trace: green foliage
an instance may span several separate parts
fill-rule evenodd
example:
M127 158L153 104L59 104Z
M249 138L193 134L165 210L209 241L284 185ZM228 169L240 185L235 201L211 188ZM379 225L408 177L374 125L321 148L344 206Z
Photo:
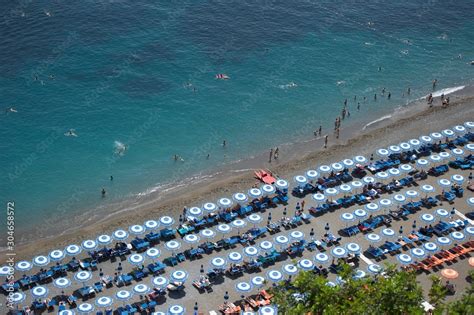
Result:
M442 283L441 278L433 274L430 278L432 282L432 285L428 293L429 301L429 303L433 305L437 310L437 312L441 313L444 305L444 301L446 297L447 291L444 284Z
M471 285L462 296L460 299L449 304L447 308L447 313L450 315L467 315L474 314L474 269L469 272L470 281Z

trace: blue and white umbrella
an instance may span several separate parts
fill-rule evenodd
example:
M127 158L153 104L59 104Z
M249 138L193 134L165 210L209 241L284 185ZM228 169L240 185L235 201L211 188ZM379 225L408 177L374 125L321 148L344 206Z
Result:
M83 284L88 281L92 278L92 273L88 271L79 271L74 275L74 279L78 282Z
M469 143L471 144L466 144L464 148L469 151L472 152L474 152L474 143Z
M382 234L387 237L391 237L395 236L395 232L394 230L389 228L386 228L382 230Z
M0 269L0 276L6 276L12 274L13 274L13 268L12 268L8 266L2 266Z
M208 202L202 205L204 206L201 208L205 209L203 210L209 213L213 212L217 210L217 208L216 204L215 204L211 202Z
M116 299L123 301L128 301L132 296L131 292L127 290L121 290L117 292L116 293L115 295Z
M420 248L412 248L410 251L411 255L419 259L424 257L426 254L424 250Z
M435 243L431 242L427 242L423 244L424 249L431 252L434 252L438 250L438 247Z
M65 256L65 254L63 250L54 250L49 253L50 260L51 259L53 261L61 261Z
M97 242L94 240L84 240L81 245L84 250L95 250L93 249L97 248Z
M357 269L359 270L356 270L353 276L353 279L361 279L365 277L366 275L366 274L363 270Z
M340 217L341 217L341 219L347 223L348 222L354 221L355 218L353 214L351 213L342 213Z
M442 160L441 156L440 156L436 154L432 154L434 155L430 155L429 160L430 158L430 161L436 164L441 162Z
M203 210L200 208L195 206L193 207L192 207L187 211L188 215L195 217L199 217L203 215Z
M403 151L407 151L411 150L411 146L412 147L408 142L403 142L399 144L399 146Z
M367 160L364 156L358 155L360 156L355 156L353 159L354 162L358 164L364 164L368 161Z
M238 292L245 293L250 292L252 289L252 285L247 282L238 282L235 287Z
M466 200L466 201L469 206L474 207L474 197L471 197Z
M427 223L431 223L435 221L435 217L431 214L430 213L426 213L422 215L421 216L421 220L422 220Z
M433 132L435 133L431 133L430 135L433 140L438 141L436 140L440 140L444 137L443 136L442 134L438 132Z
M451 182L447 179L440 179L439 181L438 179L438 184L442 187L446 187L446 188L451 186Z
M382 149L378 149L376 153L381 157L384 158L389 156L390 155L390 151L386 150L388 149L380 148Z
M282 280L283 279L283 275L280 271L276 270L269 270L266 274L268 279L274 282L277 282Z
M466 236L462 233L463 232L455 231L450 234L450 235L453 239L459 241L459 240L463 240L465 237Z
M275 243L276 243L281 246L283 246L289 243L289 238L283 235L280 235L274 238Z
M339 172L343 170L344 168L344 166L340 163L333 163L332 165L331 163L331 167L335 172Z
M75 312L72 310L60 310L59 312L58 310L58 315L75 315Z
M361 181L355 180L357 181L352 181L351 184L353 188L357 190L363 187L364 185Z
M48 265L50 261L49 257L41 255L39 256L34 257L33 262L34 265L42 267Z
M323 194L319 193L316 193L312 195L312 197L315 201L319 203L323 202L326 198L327 197Z
M287 189L288 187L288 183L287 181L282 179L278 179L275 183L275 185L278 189L283 190Z
M129 227L130 234L131 233L135 235L140 235L144 233L145 231L145 227L141 225L133 225Z
M466 132L466 128L464 126L460 125L457 125L453 127L453 129L456 133L460 134L464 134Z
M353 188L349 185L347 184L343 184L339 186L339 190L344 193L347 193L351 191L352 189Z
M250 215L247 218L247 220L251 223L255 225L261 222L262 221L262 217L259 215L255 213Z
M261 315L277 315L278 313L277 307L273 305L267 305L269 306L264 306L260 308L259 309L258 314Z
M399 176L401 175L401 171L397 168L390 168L388 171L389 175L395 177Z
M104 246L110 244L112 242L112 238L108 235L104 234L97 237L97 240L98 244L99 244Z
M319 253L314 256L314 260L322 264L327 263L329 260L329 256L327 254L323 253Z
M211 229L205 229L200 232L200 234L201 236L207 238L211 238L215 237L216 233L216 232Z
M368 271L374 274L377 274L383 271L383 269L380 265L376 264L370 264L367 269L368 269Z
M335 257L337 258L344 257L347 253L346 249L342 248L344 247L335 247L331 250L331 254Z
M69 287L71 285L71 281L69 279L62 277L60 278L58 278L53 281L54 286L60 289L63 289Z
M159 221L162 226L168 227L174 224L175 220L171 217L169 216L164 216L162 217L161 217Z
M263 193L265 195L269 195L275 193L276 190L274 186L272 185L266 184L261 187L262 194Z
M431 193L435 191L435 189L432 185L424 184L426 185L422 185L421 190L426 193L429 194L427 193Z
M243 259L243 255L238 252L230 252L228 255L228 260L233 263L238 263L242 261Z
M342 162L342 163L345 167L350 169L351 168L355 165L354 161L350 159L344 159Z
M416 164L418 167L423 169L424 168L428 167L430 163L429 162L428 160L424 159L418 159L417 161L416 159Z
M129 236L128 232L122 229L120 229L115 231L114 231L112 235L114 239L121 241L127 239Z
M105 296L104 296L96 299L95 302L96 306L100 308L106 308L112 305L113 301L113 299L109 297Z
M464 126L468 129L470 130L474 128L474 122L468 121L464 123Z
M382 171L377 173L376 172L375 176L380 179L383 180L385 180L389 178L389 174L386 172Z
M238 234L240 234L240 229L246 226L246 221L245 221L241 219L237 219L233 221L232 222L231 224L232 226L233 227L238 229Z
M231 230L232 229L230 225L226 224L221 224L217 226L217 229L220 233L225 234L229 233Z
M173 305L168 308L168 314L171 315L184 315L185 313L185 308L183 306L179 305Z
M464 155L464 151L463 150L458 148L455 148L451 150L451 153L456 156L462 156Z
M159 277L154 277L152 280L152 284L157 288L164 288L168 285L169 281L168 279L162 276L157 276Z
M303 259L298 262L298 267L304 270L312 270L314 268L314 264L311 260L307 259Z
M10 293L8 297L8 300L12 303L16 305L17 305L23 302L26 298L26 294L25 294L21 292L13 292L15 293Z
M31 289L31 293L34 298L38 299L46 297L48 295L49 291L46 287L42 286L36 286Z
M355 214L353 215L359 219L362 219L366 217L367 216L367 212L365 210L361 209L356 209L353 214Z
M370 241L371 242L375 243L380 241L381 239L380 235L373 233L369 233L371 234L366 235L366 239Z
M254 199L259 198L262 196L262 193L260 189L256 188L253 188L248 191L249 196Z
M393 196L393 200L399 204L401 204L405 203L406 199L407 198L403 195L401 194L397 194Z
M260 242L259 246L262 250L267 251L272 249L273 247L273 243L269 241L263 241L261 242Z
M133 292L137 294L147 294L150 290L150 289L147 285L140 283L142 284L138 284L133 287Z
M324 174L326 173L330 173L331 171L331 167L327 165L322 165L318 168L319 172L320 172Z
M439 156L444 159L449 159L451 155L448 152L444 151L445 152L441 152L440 151Z
M31 269L32 269L33 265L28 261L21 261L17 263L16 262L15 268L16 270L21 271L27 271Z
M82 252L82 248L80 246L73 244L69 244L65 249L65 253L69 256L73 256L77 255Z
M245 247L243 251L246 256L250 257L254 257L258 255L259 253L259 249L253 246L247 246L249 247Z
M324 194L328 196L335 196L339 193L337 189L333 187L325 189Z
M405 264L410 264L412 261L412 257L410 255L404 254L399 254L398 256L397 254L397 259L400 263Z
M181 243L175 240L171 240L165 243L165 248L170 251L172 251L172 252L177 250L181 247Z
M452 130L450 129L446 129L442 131L442 134L447 137L453 137L455 136L455 132Z
M182 270L175 270L171 275L171 279L174 281L179 282L183 282L187 279L188 275L188 273L186 271Z
M296 231L292 231L289 236L293 240L299 240L304 238L304 233L298 230L294 230Z
M159 257L161 253L160 250L154 247L147 249L146 253L145 253L147 257L148 257L153 260L158 258Z
M423 135L425 136L422 136L419 138L421 142L428 144L433 142L433 139L429 136Z
M395 153L400 153L402 150L399 146L395 145L391 145L390 147L389 145L389 149L391 152L397 154Z
M346 249L351 253L357 254L360 253L361 248L359 244L352 242L347 244L346 245Z
M292 264L285 264L282 269L284 273L285 273L289 275L294 275L298 273L298 270L296 266Z
M128 259L129 263L133 265L139 265L143 263L144 261L144 256L140 254L133 254L128 257Z
M159 227L159 223L155 220L148 220L144 222L144 227L148 230L154 230Z
M414 168L410 165L408 164L402 164L399 166L399 170L402 172L403 172L407 173L412 171L413 169Z
M227 209L231 207L233 203L233 201L231 199L227 198L220 198L218 201L218 205L224 209Z
M455 175L452 175L451 179L455 182L460 185L464 182L464 177L462 175L458 174L453 174Z
M409 143L412 147L416 148L420 146L421 144L420 140L416 139L411 139L410 141L409 139Z
M246 194L239 192L240 193L235 193L233 196L234 201L241 205L247 202L248 198Z
M446 210L441 208L436 210L436 215L440 217L445 218L449 216L449 212Z
M406 197L412 199L418 196L420 194L415 190L409 190L405 192Z
M387 208L391 206L392 205L392 201L390 199L384 198L379 201L379 205L384 208Z
M367 211L374 212L378 210L379 210L379 208L378 204L374 203L369 203L365 205L365 208Z
M81 303L77 308L78 312L80 312L82 314L89 314L93 312L94 310L94 305L93 305L89 303Z
M251 279L252 286L253 285L258 287L261 286L265 283L265 278L261 276L256 276Z
M374 178L370 176L367 176L363 178L362 181L366 184L374 183L375 181L375 179Z
M438 237L436 241L437 241L437 243L441 246L443 246L451 244L451 242L452 242L450 238L446 237Z
M298 175L294 177L294 179L295 183L299 186L303 186L307 183L307 179L306 177L301 175ZM307 172L312 172L310 171L309 171ZM318 173L316 172L315 172L316 174Z
M214 267L219 268L223 268L227 263L228 262L224 259L220 257L216 257L211 260L211 265Z
M193 244L198 243L200 239L198 235L194 234L188 234L184 236L183 239L186 243Z

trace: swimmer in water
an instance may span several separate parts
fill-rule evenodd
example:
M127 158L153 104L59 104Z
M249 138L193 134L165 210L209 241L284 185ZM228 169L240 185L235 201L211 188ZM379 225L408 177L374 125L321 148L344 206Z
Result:
M13 113L17 113L18 112L15 108L11 107L9 108L8 108L4 111L6 111L6 113L12 112Z
M106 194L106 192L105 188L102 188L101 195L102 193L102 198L104 198Z
M63 135L68 136L78 137L77 136L77 134L76 134L74 129L71 129Z

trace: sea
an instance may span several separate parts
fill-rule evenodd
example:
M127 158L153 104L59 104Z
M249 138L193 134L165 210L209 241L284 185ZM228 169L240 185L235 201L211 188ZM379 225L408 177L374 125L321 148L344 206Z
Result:
M344 123L362 127L372 118L382 117L431 92L433 79L438 80L435 90L452 89L473 83L474 12L471 1L386 1L258 0L220 1L85 0L81 1L45 0L2 1L0 24L0 199L6 207L7 202L15 203L15 226L24 232L51 219L75 214L120 200L159 191L190 178L210 175L216 168L250 158L281 144L297 142L313 137L313 131L321 125L324 133L332 129L335 118L341 113L345 98L351 115ZM216 79L217 74L226 74L230 79Z

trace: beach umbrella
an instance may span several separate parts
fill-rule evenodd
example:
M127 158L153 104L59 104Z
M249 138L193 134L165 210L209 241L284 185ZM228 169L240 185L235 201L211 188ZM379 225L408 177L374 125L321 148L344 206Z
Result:
M245 221L241 219L237 219L233 221L232 220L232 224L231 222L232 227L237 228L238 232L237 234L241 235L240 234L240 229L246 226L246 221Z
M459 273L453 269L450 269L446 268L442 270L441 270L440 274L445 278L450 280L455 279L459 277Z
M275 282L281 281L283 279L283 275L280 271L276 270L269 270L266 274L267 278L272 281Z
M344 257L347 253L346 249L342 248L344 247L335 247L331 250L331 254L335 257L337 258Z
M447 179L440 179L439 181L438 179L438 184L442 187L443 187L447 188L451 186L451 182Z
M468 121L464 123L464 125L468 130L469 128L469 131L474 128L474 122Z
M198 235L194 234L188 234L184 236L183 239L186 243L193 244L198 243L200 239Z
M218 201L218 205L224 209L227 209L231 207L233 203L233 201L231 199L227 198L220 198Z
M132 296L131 292L127 290L121 290L117 292L116 293L115 295L116 299L117 299L124 302L124 303L129 300Z
M219 224L217 227L217 231L218 231L223 234L223 236L224 238L224 235L230 233L231 229L232 229L230 225L226 224Z
M53 261L61 261L65 256L65 254L63 250L54 250L49 253L50 260L51 259Z
M73 244L69 244L65 249L65 254L69 256L74 256L79 254L80 252L81 254L82 248L80 246Z
M142 295L147 294L150 290L150 288L145 284L141 284L143 283L139 284L138 284L133 287L133 292L136 294Z
M241 205L245 203L248 199L247 195L241 192L237 193L236 192L233 196L234 201Z
M419 248L412 248L410 251L411 255L418 259L420 259L424 257L426 253L425 252L423 249Z
M275 185L278 189L283 190L289 189L288 188L288 183L287 181L282 179L278 179L275 183Z
M159 277L155 277L152 279L152 283L154 287L159 288L161 289L166 287L168 285L169 281L168 279L162 276L157 276Z
M106 308L112 305L113 301L113 299L109 297L105 296L104 296L97 298L95 301L96 306L100 308Z
M392 201L390 199L384 198L379 201L379 205L384 208L388 208L392 205Z
M13 268L8 266L2 266L0 269L0 276L5 276L9 275L13 273Z
M453 239L459 241L464 239L465 237L465 236L462 232L456 231L455 231L450 234L450 235Z
M368 268L367 268L369 272L374 273L372 274L377 274L381 272L382 270L383 272L383 268L380 265L376 264L369 264Z
M240 282L235 285L235 287L237 292L243 293L247 293L251 291L252 289L252 285L250 283L246 282ZM245 295L242 295L242 299L244 296Z
M439 156L444 159L449 159L451 155L449 154L451 153L445 152L441 152L440 151Z
M313 200L314 200L319 204L323 202L326 198L325 195L324 195L320 193L316 193L312 195Z
M382 230L382 234L387 237L391 237L395 236L395 234L394 230L389 228L386 228Z
M212 202L208 202L204 204L203 205L202 209L205 209L203 210L209 213L213 212L217 210L217 206L213 203Z
M242 261L243 259L242 254L238 253L240 252L230 252L228 255L228 260L233 263L238 263Z
M31 289L31 293L34 298L37 299L45 298L48 294L49 292L48 288L47 288L43 286L36 286Z
M411 165L407 164L402 164L399 166L399 170L402 172L408 173L412 171L413 169L413 167Z
M434 132L430 134L431 138L435 141L441 140L443 137L444 136L440 133L438 132Z
M137 266L143 263L144 261L144 256L140 254L135 254L137 253L130 255L128 258L129 263Z
M78 282L85 286L85 283L91 279L92 277L92 273L88 271L79 271L74 275L74 279Z
M342 171L344 168L344 166L340 163L335 163L331 164L331 169L332 167L333 171L338 172Z
M399 148L400 147L402 151L407 151L411 150L411 145L407 142L403 142L399 144Z
M471 144L466 144L464 148L469 151L472 152L474 152L474 143L469 143Z
M455 132L452 130L450 129L446 129L442 131L442 134L447 137L453 137L455 136Z
M399 204L403 204L406 200L406 197L404 195L400 194L397 194L393 196L393 200Z
M276 315L278 314L277 307L273 305L269 305L261 307L260 306L258 313L260 315Z
M440 217L445 218L449 216L449 212L447 210L443 209L439 208L441 209L437 209L436 211L436 215Z
M361 279L365 277L366 275L366 274L363 270L357 269L359 270L356 270L353 276L353 279Z
M453 127L453 131L454 131L459 134L464 134L466 132L466 128L464 126L460 125L457 125Z
M364 186L364 184L360 181L352 181L351 183L352 187L358 191L358 190Z
M415 190L409 190L405 192L406 197L412 199L418 196L420 194Z
M251 281L252 285L258 287L262 286L265 282L265 278L261 276L256 276L251 279Z
M404 254L399 254L398 256L397 254L397 259L400 263L405 264L410 264L412 261L412 257L410 255Z
M298 272L298 270L296 266L292 264L285 264L282 269L284 273L285 273L291 276L297 274Z
M371 234L366 235L366 239L373 243L379 242L381 239L380 235L373 233L369 233Z
M390 147L389 145L389 149L391 152L396 154L401 152L402 150L399 146L395 145L391 145Z
M344 159L342 162L342 163L344 166L345 167L350 169L351 168L355 165L354 161L351 159Z
M409 139L409 144L414 148L418 148L421 144L420 140L416 139L411 139L410 141Z
M390 168L388 171L389 175L395 177L399 176L401 175L401 171L397 168Z
M362 181L366 184L374 183L375 181L375 179L374 178L370 176L367 176L363 178Z
M82 303L78 305L77 310L80 314L89 314L93 312L94 310L94 305L93 305L89 303Z
M114 231L112 235L115 240L121 241L126 239L130 236L129 235L125 230L121 229Z
M422 185L421 190L426 193L426 194L431 193L435 191L435 189L432 185L424 184L426 185Z
M157 259L160 255L161 253L159 249L153 247L148 249L147 249L146 253L145 253L147 257L148 257L153 260Z
M347 193L351 191L352 189L353 188L349 185L347 184L343 184L339 186L339 190L344 193Z
M130 234L131 233L135 235L140 235L144 233L145 231L145 227L141 225L133 225L129 227ZM152 221L151 219L150 221ZM154 222L156 222L155 220Z
M319 253L315 255L314 258L315 261L320 263L323 264L327 263L329 260L329 256L327 254L323 253Z
M21 292L13 292L8 295L8 301L13 304L16 305L17 305L23 302L26 298L26 294Z
M471 197L466 200L466 201L469 206L474 207L474 197Z
M294 180L298 186L303 186L307 183L307 179L306 177L301 175L298 175L294 177ZM316 173L317 175L317 172Z
M171 315L184 315L185 313L185 308L183 306L179 305L173 305L168 308L168 314Z
M360 245L356 243L353 242L346 244L346 246L345 246L348 252L355 254L356 254L360 253L361 249Z
M65 310L67 309L58 311L58 315L75 315L75 312L72 310Z
M450 238L446 237L438 237L437 239L437 243L441 246L443 246L451 244L451 242L452 242Z
M421 215L421 220L422 220L427 223L431 223L434 222L435 218L431 213L425 213Z
M201 208L194 206L196 207L192 207L187 211L188 215L195 217L199 217L202 216L203 212Z
M250 223L254 224L254 226L262 221L262 217L259 215L255 213L250 215L247 218L247 219Z
M15 269L19 271L27 271L32 269L33 265L28 261L20 261L15 265Z
M442 159L439 155L435 154L432 155L431 154L429 158L432 163L436 164L441 162L442 160Z
M211 260L211 265L216 268L222 268L227 264L226 260L220 257L216 257Z
M304 238L304 233L298 230L297 230L290 232L290 239L294 240L296 241Z
M428 160L424 159L418 159L417 161L416 159L416 164L419 168L423 169L428 167L430 163L429 162Z
M188 275L188 273L186 271L182 270L175 270L171 275L171 279L174 281L179 282L183 282L187 279Z
M463 176L458 174L455 174L451 176L452 181L453 181L460 185L464 182L464 178Z
M248 193L250 197L255 198L253 199L260 198L262 195L262 191L260 189L256 188L253 188L249 190Z
M178 250L181 246L181 243L175 240L171 240L165 243L165 248L170 251L174 253L174 251Z
M426 144L432 143L433 141L433 139L429 136L424 136L426 135L422 136L419 138L421 142L425 143Z
M49 257L41 255L39 256L34 257L33 262L34 265L42 267L48 265L50 261Z
M328 196L335 196L339 193L337 189L333 187L329 188L328 188L324 190L324 194Z
M97 241L99 245L105 246L111 243L112 242L112 238L108 235L104 234L97 237Z
M261 242L260 242L259 246L262 250L267 251L272 249L273 247L273 243L269 241L263 241Z
M257 248L253 246L246 246L243 251L245 255L249 257L253 257L257 256L259 252L258 248Z
M330 173L331 171L331 167L327 165L322 165L318 168L319 172L320 172L324 174Z
M383 148L379 149L376 151L377 155L378 155L383 158L387 157L391 154L390 153L387 149L386 149Z
M71 281L68 279L64 277L60 277L62 278L58 278L53 281L53 285L57 288L62 289L64 289L70 286L71 285Z
M340 216L343 221L346 222L346 226L349 222L352 222L355 218L353 214L351 213L342 213L341 216Z
M358 164L364 164L368 161L367 160L364 156L358 155L360 156L355 156L353 159L354 162Z
M374 212L378 210L379 210L379 208L378 204L374 203L369 203L365 205L365 209L370 212Z
M438 250L438 246L435 243L431 242L427 242L423 244L423 246L425 250L430 252L434 252Z
M307 259L303 259L299 261L298 262L298 267L304 270L312 270L314 268L314 264L311 260Z
M474 226L469 226L465 228L464 230L468 235L469 233L470 239L474 234Z
M283 246L289 243L289 241L288 237L287 237L283 235L280 235L274 238L275 243L276 243L281 246L282 249L283 247Z
M81 245L83 249L88 251L89 250L93 250L97 248L97 242L94 240L84 240Z
M148 220L144 222L144 227L148 230L154 230L159 227L159 223L155 220Z
M207 238L211 238L215 237L216 233L211 229L205 229L200 232L200 234L201 236Z
M159 223L163 226L168 227L174 224L175 220L172 217L168 216L163 216L159 219Z
M464 151L463 150L458 148L455 148L451 150L451 153L456 156L462 156L464 155Z
M276 190L274 186L272 185L266 184L261 187L262 194L263 193L265 195L269 195L275 193Z
M356 218L361 219L365 218L367 216L367 212L365 210L361 209L356 209L353 214Z
M383 181L384 181L389 178L389 174L386 172L383 171L376 173L375 176Z

